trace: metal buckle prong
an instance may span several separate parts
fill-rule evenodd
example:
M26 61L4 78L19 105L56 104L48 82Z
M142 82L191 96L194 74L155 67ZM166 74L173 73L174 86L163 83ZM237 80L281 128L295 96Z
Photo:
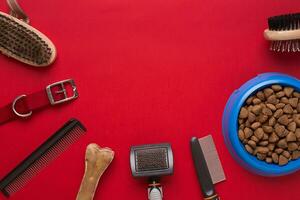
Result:
M47 86L46 89L47 94L50 102L52 106L53 105L60 104L77 98L78 96L77 88L74 81L72 79L68 79L66 80L60 81ZM60 100L55 100L52 93L51 88L56 87L54 86L60 86L62 89L54 92L57 94L64 94L64 98ZM73 91L73 95L69 97L68 98L67 92L65 86L66 83L69 83L72 87Z

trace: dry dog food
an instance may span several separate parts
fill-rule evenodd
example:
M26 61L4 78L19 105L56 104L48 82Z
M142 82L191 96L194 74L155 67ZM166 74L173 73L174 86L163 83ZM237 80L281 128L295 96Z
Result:
M300 94L291 87L286 87L279 85L273 85L270 87L266 88L247 99L245 105L241 108L238 121L239 127L238 136L240 140L244 145L247 152L268 163L274 163L280 165L286 165L290 160L294 160L300 158Z

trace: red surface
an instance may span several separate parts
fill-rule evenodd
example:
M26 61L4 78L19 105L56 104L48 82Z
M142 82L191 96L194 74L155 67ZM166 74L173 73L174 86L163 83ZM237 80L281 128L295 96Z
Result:
M113 148L116 153L115 159L101 180L96 194L95 199L126 199L135 200L146 199L146 183L142 180L132 179L129 164L129 149L131 145L150 143L168 142L172 144L175 157L175 175L163 179L165 200L201 199L201 194L193 167L189 147L189 139L194 135L200 137L211 133L215 140L227 178L226 182L218 184L216 188L222 199L296 199L300 196L299 187L300 172L289 176L278 178L265 178L251 174L239 166L231 157L225 146L221 131L221 119L224 106L231 92L249 79L260 73L272 71L284 72L300 78L299 55L276 55L268 51L268 44L262 36L268 16L299 11L300 2L291 0L281 1L266 0L262 1L220 0L201 1L197 0L127 0L107 0L39 1L29 0L20 2L31 18L32 24L51 38L57 47L59 56L55 64L46 70L27 67L4 56L0 57L1 71L0 75L1 95L0 104L4 105L20 94L34 92L55 81L72 77L77 83L80 95L78 100L70 104L41 112L27 121L16 121L0 127L0 178L4 175L71 117L78 117L88 128L88 134L44 170L23 189L10 198L14 200L23 199L64 200L75 199L84 169L84 152L87 144L93 142ZM1 1L0 10L8 11L4 1Z

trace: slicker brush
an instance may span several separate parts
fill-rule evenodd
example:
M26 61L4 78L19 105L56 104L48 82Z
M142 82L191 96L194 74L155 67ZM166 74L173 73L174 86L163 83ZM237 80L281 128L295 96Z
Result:
M171 175L173 172L173 155L172 150L170 144L165 143L163 144L156 144L139 146L135 146L131 147L130 160L131 169L133 177L147 177L149 182L148 185L148 200L162 200L163 194L162 188L160 182L160 176Z
M9 6L11 10L11 15L5 14L7 13L0 12L0 52L7 56L15 59L21 62L32 66L39 67L44 67L49 65L53 63L56 57L56 49L53 43L42 33L28 24L29 20L27 16L23 11L15 0L7 0ZM20 19L16 18L20 16Z
M289 14L277 16L275 16L268 18L268 24L269 28L264 31L264 35L265 39L271 41L270 49L271 51L280 52L299 52L300 50L300 13L296 13L294 14Z

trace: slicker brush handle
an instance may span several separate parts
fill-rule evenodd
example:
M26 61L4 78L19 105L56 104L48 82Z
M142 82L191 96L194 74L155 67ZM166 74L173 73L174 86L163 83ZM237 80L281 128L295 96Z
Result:
M154 187L150 189L149 192L149 200L162 200L162 193L160 189L156 187Z
M216 193L215 195L208 197L204 198L204 200L220 200L220 198Z

